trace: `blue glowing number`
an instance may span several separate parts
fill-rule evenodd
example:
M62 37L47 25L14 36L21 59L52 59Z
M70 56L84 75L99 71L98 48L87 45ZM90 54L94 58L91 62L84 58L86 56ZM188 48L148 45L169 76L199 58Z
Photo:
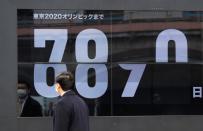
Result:
M162 31L158 36L156 42L156 62L168 62L168 42L171 40L175 41L175 46L176 58L176 62L188 62L188 48L186 36L181 31L174 29L169 29Z
M131 70L131 72L129 76L128 80L125 86L124 90L122 94L122 97L134 97L135 94L139 85L141 79L145 69L146 65L147 64L119 64L123 69L127 70Z

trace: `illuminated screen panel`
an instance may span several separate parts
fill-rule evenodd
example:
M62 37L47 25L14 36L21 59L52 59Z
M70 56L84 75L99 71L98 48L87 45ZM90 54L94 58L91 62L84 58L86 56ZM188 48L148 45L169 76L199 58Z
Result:
M26 85L31 87L30 92L31 97L39 103L41 108L41 116L51 116L54 104L58 100L58 95L54 89L54 84L55 76L61 72L68 70L72 71L75 76L75 92L87 102L91 116L123 116L146 115L186 115L203 114L203 107L202 88L203 84L202 77L202 61L203 57L202 38L202 12L184 11L131 11L89 10L32 10L18 9L18 27L17 31L18 39L18 86ZM22 113L22 107L18 109L18 114ZM32 112L29 116L36 116L36 112ZM17 101L19 107L21 107L22 102ZM29 108L34 110L34 107Z

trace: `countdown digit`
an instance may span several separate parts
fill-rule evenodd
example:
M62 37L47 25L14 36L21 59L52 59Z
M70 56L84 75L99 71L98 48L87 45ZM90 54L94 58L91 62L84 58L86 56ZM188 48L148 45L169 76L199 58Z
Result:
M58 95L58 94L55 90L54 86L52 85L53 86L48 86L47 83L47 69L51 67L52 68L53 68L55 73L54 73L56 78L59 72L60 73L64 71L66 71L66 65L64 64L35 64L34 69L34 84L35 88L39 95L40 94L42 96L50 98L57 97Z
M34 47L37 48L45 48L46 42L46 40L54 40L54 44L49 60L49 62L61 62L65 49L68 38L68 31L65 29L35 29L34 32Z
M129 76L128 80L125 86L124 90L122 94L122 97L134 97L134 96L136 92L141 79L145 69L146 65L147 64L119 64L123 69L127 70L131 70L131 72Z
M94 62L107 62L108 54L108 42L105 34L101 31L97 29L88 29L81 31L78 35L76 39L76 48L75 46L76 58L77 62L91 63ZM96 55L94 59L89 58L88 55L88 43L90 40L94 40L96 45Z
M162 31L158 36L156 42L156 62L168 62L168 42L171 40L175 41L175 48L176 58L176 62L188 62L188 46L186 36L181 31L174 29L169 29Z
M86 98L97 98L102 96L106 92L108 84L108 72L106 66L103 64L79 64L76 69L75 75L76 79L76 88L80 95L81 95ZM95 74L96 80L95 78L95 83L94 87L90 87L88 84L88 76L88 72L90 69L94 69L95 70Z

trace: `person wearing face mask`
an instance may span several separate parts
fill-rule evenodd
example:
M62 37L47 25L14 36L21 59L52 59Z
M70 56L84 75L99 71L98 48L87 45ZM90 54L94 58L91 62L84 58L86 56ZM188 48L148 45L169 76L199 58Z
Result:
M17 105L18 109L18 116L21 117L37 117L42 116L42 109L40 104L30 96L30 88L28 84L24 82L19 82L17 86L18 86L17 92L18 96L18 101Z
M73 91L74 85L74 78L71 72L64 72L62 73L56 77L56 81L55 88L56 92L60 95L60 98L54 107L53 122L53 131L89 131L89 111L87 106L85 102Z

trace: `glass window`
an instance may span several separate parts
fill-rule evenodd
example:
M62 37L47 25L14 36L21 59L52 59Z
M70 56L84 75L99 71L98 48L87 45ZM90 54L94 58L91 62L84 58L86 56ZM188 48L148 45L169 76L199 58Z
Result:
M70 70L75 74L75 92L87 102L91 116L123 116L146 115L190 115L203 114L203 100L202 96L203 90L202 70L203 52L202 40L203 42L202 28L203 12L193 11L133 11L119 10L115 11L105 10L42 10L18 9L18 27L17 31L18 39L18 90L18 95L23 98L24 88L29 87L29 95L37 104L39 108L35 110L31 107L34 111L27 115L21 115L24 107L25 101L17 100L19 116L52 116L53 107L58 98L57 94L54 90L54 86L55 76L63 71Z

